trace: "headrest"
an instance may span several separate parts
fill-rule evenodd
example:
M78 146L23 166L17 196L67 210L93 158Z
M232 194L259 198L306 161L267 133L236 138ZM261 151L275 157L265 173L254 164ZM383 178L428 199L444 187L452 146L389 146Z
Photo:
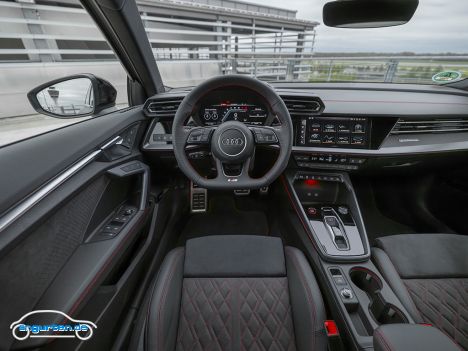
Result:
M280 238L273 237L246 235L228 235L224 236L209 236L191 239L187 241L185 254L184 273L184 277L277 277L286 276L286 272L283 245Z

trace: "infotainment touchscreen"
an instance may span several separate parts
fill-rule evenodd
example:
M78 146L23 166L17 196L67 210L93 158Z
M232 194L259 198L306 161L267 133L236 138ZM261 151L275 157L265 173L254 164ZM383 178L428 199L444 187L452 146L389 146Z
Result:
M307 117L300 120L296 126L296 146L303 146L332 147L366 148L369 142L368 138L370 125L367 118L349 117Z

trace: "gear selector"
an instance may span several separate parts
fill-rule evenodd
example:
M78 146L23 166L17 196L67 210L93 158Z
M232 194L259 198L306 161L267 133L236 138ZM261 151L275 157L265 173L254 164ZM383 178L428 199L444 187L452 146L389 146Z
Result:
M333 241L338 250L349 250L349 244L347 239L346 232L344 226L341 222L341 220L333 208L329 207L322 207L323 222Z

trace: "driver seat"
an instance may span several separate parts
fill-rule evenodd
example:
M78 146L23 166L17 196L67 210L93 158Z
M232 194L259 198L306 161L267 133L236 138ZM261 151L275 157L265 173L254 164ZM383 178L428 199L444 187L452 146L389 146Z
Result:
M233 236L210 236L187 240L186 247L173 249L165 258L141 309L132 340L131 350L176 351L278 350L319 351L327 350L327 339L324 327L325 309L320 291L310 266L302 252L292 247L283 247L281 239L272 237L237 235Z

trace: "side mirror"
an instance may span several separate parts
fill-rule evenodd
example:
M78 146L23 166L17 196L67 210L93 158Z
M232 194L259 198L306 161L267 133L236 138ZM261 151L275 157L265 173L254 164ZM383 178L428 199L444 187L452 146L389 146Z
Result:
M39 113L58 118L72 118L96 115L105 109L115 106L117 92L115 88L108 82L91 74L80 74L55 80L41 85L31 90L27 95L32 107Z
M411 20L419 4L419 0L337 0L325 4L323 8L323 18L324 24L331 27L346 28L373 28L395 26L404 24Z

